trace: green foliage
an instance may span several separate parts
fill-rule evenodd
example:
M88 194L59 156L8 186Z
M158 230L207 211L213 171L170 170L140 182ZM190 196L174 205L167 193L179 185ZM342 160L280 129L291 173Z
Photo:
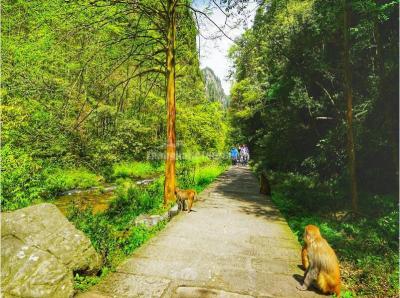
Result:
M74 277L74 289L82 292L87 291L91 286L95 285L99 282L101 277L95 276L91 276L79 275L79 273L76 273Z
M199 155L201 156L195 156L192 158L179 161L177 165L177 173L178 183L179 187L184 189L189 188L195 188L199 192L201 191L217 177L226 170L229 164L227 160L215 161L212 160L208 157Z
M231 105L229 111L232 129L231 137L235 143L248 143L256 172L275 172L270 174L274 202L283 213L300 241L305 224L316 224L338 253L344 268L343 276L346 284L357 295L372 297L394 297L398 295L398 271L397 267L398 239L398 85L391 83L398 80L398 1L371 1L274 0L261 2L252 25L237 41L230 51L234 66L235 82L231 90ZM355 219L347 212L350 208L350 195L348 162L346 106L344 87L349 83L352 90L352 102L354 142L359 198L359 213ZM344 33L349 29L350 33L349 39L350 81L344 74ZM350 28L344 28L344 3L348 4Z
M196 167L202 166L211 162L211 158L205 155L196 155L192 157L191 158L190 160L193 165L198 166Z
M55 169L50 173L46 175L45 184L45 189L51 193L58 193L67 190L75 189L77 188L84 189L100 185L102 177L95 174L84 168L77 169L70 169L72 170L64 169Z
M131 162L127 163L123 163L115 164L113 167L113 175L111 175L115 178L144 178L149 177L153 175L162 171L163 171L163 167L156 167L152 164L148 162Z
M142 226L139 226L132 229L123 243L123 250L126 255L127 255L131 254L134 250L140 246L153 236L164 227L166 223L165 222L161 222L156 225L157 226L150 228L152 229L148 229Z
M119 186L117 190L117 196L111 203L109 209L102 213L93 214L92 210L89 208L83 210L73 205L70 210L68 217L78 229L82 230L90 239L95 249L100 253L103 258L103 266L99 277L75 275L75 288L81 291L85 291L91 286L99 282L110 270L114 270L119 263L127 256L131 254L135 249L144 243L165 226L166 222L160 222L156 226L149 228L142 226L135 226L134 221L141 214L164 214L169 206L163 206L163 177L161 177L153 183L145 187L135 185L134 183L126 181ZM182 171L181 179L186 180L183 176L190 173L191 168L187 168L189 164L198 166L198 171L203 179L195 180L193 184L188 185L188 187L194 187L199 191L205 188L207 183L212 182L222 171L226 169L226 164L220 165L213 162L205 157L193 158L193 163L188 161L179 165ZM182 169L186 166L186 170Z
M107 213L110 217L114 218L114 222L120 225L127 225L139 214L148 212L155 213L159 210L163 209L162 205L163 201L163 185L159 179L158 181L148 187L145 188L134 185L130 185L125 188L119 188L117 192L117 197L112 201Z
M12 210L28 206L34 202L40 200L43 189L42 183L43 177L41 171L42 167L42 163L36 161L26 153L21 150L15 149L8 145L6 145L1 148L1 169L0 182L2 190L1 191L1 209L4 211Z
M74 206L69 213L68 218L74 223L77 228L81 230L88 236L96 250L102 255L104 263L104 267L113 269L124 257L133 251L133 249L139 246L152 236L156 231L162 227L162 224L155 228L148 229L144 227L135 227L133 221L141 213L151 212L156 207L161 209L160 199L149 197L149 193L145 190L140 191L129 188L123 195L121 191L118 197L114 201L106 212L102 213L94 214L90 208L82 210Z
M332 185L335 192L340 191L339 197L347 196L349 192L346 180L348 179L346 144L346 107L343 90L344 83L343 66L343 1L328 2L319 0L300 1L294 0L284 1L275 0L262 2L256 14L253 26L240 37L229 53L234 63L236 83L232 86L230 113L233 141L249 144L252 158L264 169L282 171L297 172L314 177L320 182ZM357 174L361 191L381 195L398 193L398 86L390 83L397 80L398 70L398 36L397 20L398 16L398 2L361 1L347 1L351 15L350 34L350 52L353 99L353 129L355 133Z
M227 169L227 164L221 164L223 165L217 164L213 164L199 169L196 173L195 178L196 187L200 190L204 189L204 188L223 172Z
M118 251L117 249L119 244L116 235L117 229L111 225L107 217L103 214L93 214L92 210L88 208L84 210L80 210L79 208L73 208L69 214L68 217L75 225L78 229L83 231L87 235L91 241L95 249L102 255L104 262L105 266L110 266L115 265L113 261Z
M98 283L101 279L107 275L110 270L114 270L119 263L127 256L132 253L135 249L144 243L164 227L165 223L161 222L156 227L148 228L141 226L135 227L132 220L141 212L135 208L135 204L124 204L130 208L115 212L116 205L113 206L114 209L104 213L94 215L90 209L82 210L76 209L72 209L69 215L69 219L74 223L76 227L84 232L88 236L96 250L103 256L103 265L100 276L81 276L78 274L75 275L75 288L81 291L85 291L92 286ZM117 203L119 207L122 203ZM148 208L143 211L149 211ZM120 216L125 219L121 220Z
M2 52L3 56L1 93L2 97L2 187L2 210L13 210L53 196L57 192L70 188L96 185L95 176L102 176L109 181L122 177L137 178L148 177L163 170L156 165L137 162L147 160L149 152L156 152L160 160L165 149L164 143L166 138L165 79L161 73L165 66L165 44L164 31L157 26L165 22L161 15L153 16L134 11L129 3L112 3L108 5L93 5L92 1L34 0L30 1L13 1L2 4ZM195 20L186 6L178 6L177 67L179 73L176 83L178 141L183 151L219 153L225 150L227 126L224 108L218 103L211 103L207 100L197 52ZM159 1L145 0L156 8L163 8ZM90 169L90 173L80 176L81 168ZM150 34L136 34L143 31ZM59 169L68 169L66 173Z
M329 201L318 200L318 208L311 208L308 204L308 196L314 197L322 194L318 187L305 183L299 184L299 180L308 181L307 177L300 178L299 174L281 174L270 175L273 188L272 200L283 214L288 222L291 228L301 242L305 225L312 224L317 225L320 229L322 234L332 246L337 253L342 265L342 275L346 286L358 295L364 296L391 297L397 297L399 272L398 271L398 253L399 245L397 239L399 231L398 223L399 217L399 212L389 208L384 212L375 215L375 217L353 219L349 218L339 220L320 210L328 210ZM368 203L363 206L365 211L369 208ZM349 291L346 297L353 297ZM294 184L298 189L289 186ZM379 197L375 196L375 200L379 201ZM296 195L302 193L303 197Z
M341 292L341 297L346 298L351 298L356 297L352 292L348 291L343 291L345 292ZM336 296L337 295L333 296L336 297Z
M192 107L189 103L183 103L177 102L177 112L178 118L176 126L177 134L180 138L180 147L185 148L183 151L198 152L204 155L208 153L220 153L227 149L227 137L228 129L226 115L222 108L221 104L216 102L211 103L207 102ZM186 119L189 121L181 121L180 119L184 120Z

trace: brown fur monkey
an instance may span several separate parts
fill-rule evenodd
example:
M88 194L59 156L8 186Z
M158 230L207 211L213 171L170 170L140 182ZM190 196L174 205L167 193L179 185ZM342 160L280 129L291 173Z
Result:
M182 190L176 187L175 190L175 194L177 199L178 207L180 210L184 211L185 209L185 201L187 201L188 207L188 213L190 212L194 201L197 194L195 190L190 189L186 190Z
M271 196L271 189L269 181L265 173L263 171L260 176L260 194L265 194L263 195Z
M301 290L307 290L313 281L316 280L318 286L323 293L334 293L340 298L340 284L341 286L339 265L337 257L334 251L323 237L321 236L319 228L313 225L307 225L304 234L305 245L302 250L302 262L306 270L303 286L298 288Z

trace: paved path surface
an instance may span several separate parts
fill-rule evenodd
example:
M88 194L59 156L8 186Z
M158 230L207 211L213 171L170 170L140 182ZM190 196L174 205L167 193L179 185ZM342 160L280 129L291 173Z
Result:
M194 206L194 212L179 214L154 238L140 248L113 273L91 291L79 296L79 298L126 297L193 297L199 298L216 297L318 297L323 296L311 291L302 292L296 289L297 279L304 273L299 269L300 259L300 246L284 219L266 197L258 194L258 181L248 168L232 167L203 192Z

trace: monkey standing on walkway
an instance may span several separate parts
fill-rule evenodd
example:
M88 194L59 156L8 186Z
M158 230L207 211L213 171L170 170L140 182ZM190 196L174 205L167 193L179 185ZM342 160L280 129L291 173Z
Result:
M175 194L177 199L178 207L180 210L184 211L185 209L185 201L187 201L188 205L188 213L190 212L194 201L197 195L196 191L191 189L186 190L182 190L176 187L175 190Z

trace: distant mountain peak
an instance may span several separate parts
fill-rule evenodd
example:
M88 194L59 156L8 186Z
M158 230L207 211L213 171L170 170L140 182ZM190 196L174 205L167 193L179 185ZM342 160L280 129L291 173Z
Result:
M227 95L225 94L223 89L222 86L221 81L211 68L207 67L205 67L202 71L203 76L206 90L206 95L209 101L214 102L216 101L219 102L226 108L229 104Z

